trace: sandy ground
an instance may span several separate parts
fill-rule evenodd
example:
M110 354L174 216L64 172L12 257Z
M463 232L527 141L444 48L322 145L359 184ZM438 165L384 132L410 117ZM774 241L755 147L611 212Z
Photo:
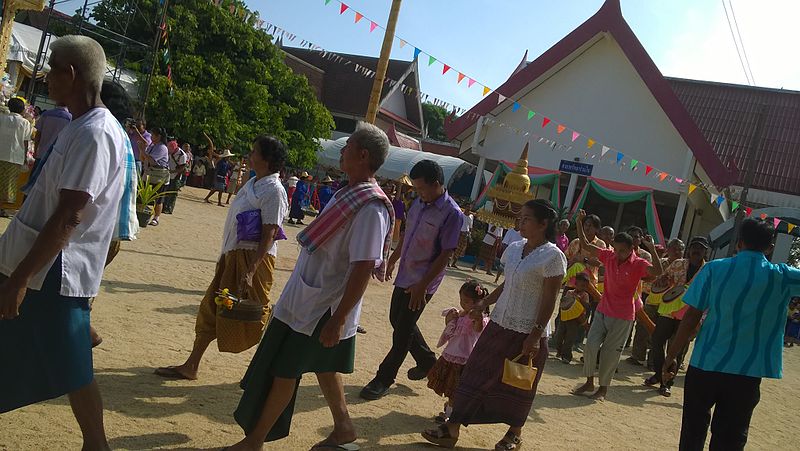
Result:
M93 313L93 322L106 341L94 351L94 368L105 402L105 424L113 449L174 449L211 450L236 442L243 434L231 417L241 394L237 385L256 348L238 355L218 353L213 344L206 356L198 381L169 381L151 374L156 366L182 363L191 348L196 307L213 275L226 209L203 203L204 191L188 188L182 192L174 215L164 217L160 226L144 229L137 241L124 243L118 257L107 270ZM669 400L641 385L646 375L641 368L622 362L607 401L599 404L568 393L580 380L581 368L578 364L566 365L552 358L548 361L524 435L526 449L673 449L677 447L683 391L681 377ZM356 371L343 377L350 411L359 433L362 449L431 450L418 433L432 424L432 419L443 403L424 383L406 380L405 371L413 365L410 357L401 370L398 383L384 399L368 403L358 398L359 389L370 380L390 345L391 331L387 317L391 286L373 281L366 292L362 321L369 334L358 336ZM800 348L784 351L784 380L765 380L762 385L762 400L755 413L750 432L750 450L796 449L796 417L800 392ZM0 450L80 449L81 438L65 397L0 415ZM305 450L328 434L333 422L313 376L303 378L290 438L264 446L268 450ZM443 327L441 309L457 305L457 289L470 272L451 270L419 323L429 343L435 343ZM501 426L473 426L463 431L458 445L463 449L490 449L506 430ZM295 263L299 251L293 239L298 227L286 226L291 241L281 242L273 300L277 297Z

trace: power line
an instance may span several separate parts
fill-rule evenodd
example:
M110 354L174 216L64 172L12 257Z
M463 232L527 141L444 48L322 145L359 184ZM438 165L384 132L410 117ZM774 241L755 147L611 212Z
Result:
M754 85L756 84L745 48L738 24L735 14L733 6L732 0L729 0L730 11L733 19L734 26L738 35L742 53L744 57L745 62L750 75L750 78Z
M726 6L725 0L721 0L724 10L725 10L725 14L734 43L740 63L747 81L748 85L754 85L750 78L750 76L745 65L745 62L740 51L738 43L736 39L736 35L728 13L727 4Z

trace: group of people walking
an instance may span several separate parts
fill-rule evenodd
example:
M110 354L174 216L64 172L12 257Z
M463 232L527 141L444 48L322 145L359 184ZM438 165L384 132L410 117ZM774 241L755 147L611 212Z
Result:
M658 306L652 348L669 346L663 358L655 348L655 375L647 381L668 389L690 340L697 336L687 374L680 449L702 449L710 424L712 449L743 449L750 419L758 400L761 377L781 377L782 341L789 299L800 294L800 271L767 261L775 228L754 218L743 220L736 257L705 262L708 241L692 239L687 257L674 255L666 270L651 238L634 229L599 239L600 220L580 210L577 219L577 243L559 241L558 213L547 200L531 200L522 206L516 228L521 239L508 243L501 257L506 280L491 292L476 281L466 281L459 291L460 308L447 308L439 346L447 345L438 360L416 323L440 285L464 235L465 216L445 188L442 168L427 159L416 164L408 176L418 196L407 211L405 233L392 253L395 206L373 178L388 156L389 141L383 130L361 123L342 149L340 165L349 182L332 195L318 217L296 236L301 251L291 276L273 304L271 294L281 226L290 212L289 197L278 176L288 158L284 143L265 134L254 139L248 161L255 175L249 178L227 212L219 260L197 315L193 349L184 364L157 368L156 375L196 380L203 355L214 340L221 352L240 352L259 345L240 384L243 394L233 416L246 436L229 450L251 450L288 436L301 376L314 372L333 418L333 431L312 449L356 449L357 432L348 412L341 375L354 372L355 338L365 291L370 279L395 282L388 314L393 343L372 379L359 394L371 401L388 395L409 352L417 363L406 375L413 380L428 379L428 387L447 398L434 427L421 432L425 440L448 448L456 445L463 425L497 423L509 425L495 450L517 450L547 361L551 319L561 297L559 355L569 362L570 338L589 326L584 353L584 383L573 393L604 399L635 319L648 323L640 287L666 274L670 283L686 287L681 305ZM49 95L69 109L73 120L62 130L33 182L29 197L0 239L0 341L15 345L0 347L0 413L67 394L87 449L107 449L101 396L93 375L88 300L98 292L109 245L117 237L134 153L125 129L100 100L106 58L100 45L88 37L66 36L51 44ZM169 171L169 148L162 130L155 129L143 157L145 164ZM530 369L515 379L506 373L515 361ZM568 266L581 265L574 275Z

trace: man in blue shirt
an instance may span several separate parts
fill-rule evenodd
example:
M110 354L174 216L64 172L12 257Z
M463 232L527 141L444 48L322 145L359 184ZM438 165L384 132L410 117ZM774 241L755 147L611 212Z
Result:
M663 368L663 380L671 380L677 371L676 357L687 344L705 314L686 375L680 450L703 450L709 425L712 431L710 450L742 450L746 444L751 415L759 400L761 378L782 378L782 340L789 300L800 293L800 270L770 263L765 257L773 250L774 227L766 222L748 218L742 222L736 257L708 262L698 274L682 299L689 307L671 344ZM713 421L710 413L714 407Z

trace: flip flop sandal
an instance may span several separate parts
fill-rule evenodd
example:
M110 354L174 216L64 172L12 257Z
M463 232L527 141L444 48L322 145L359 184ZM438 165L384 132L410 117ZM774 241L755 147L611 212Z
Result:
M434 419L434 422L441 425L447 422L448 418L444 412L440 412Z
M520 449L522 441L521 437L509 432L495 445L495 451L515 451Z
M669 387L661 387L659 390L659 394L664 397L671 397L671 391Z
M429 442L444 448L454 448L458 438L451 436L445 423L436 428L437 429L426 430L421 433L422 437Z
M341 444L327 444L323 443L315 445L311 448L311 451L318 450L326 450L349 451L359 451L360 447L354 441L349 443Z
M152 226L157 226L159 225L159 221L155 219L154 219L150 221L149 225Z

